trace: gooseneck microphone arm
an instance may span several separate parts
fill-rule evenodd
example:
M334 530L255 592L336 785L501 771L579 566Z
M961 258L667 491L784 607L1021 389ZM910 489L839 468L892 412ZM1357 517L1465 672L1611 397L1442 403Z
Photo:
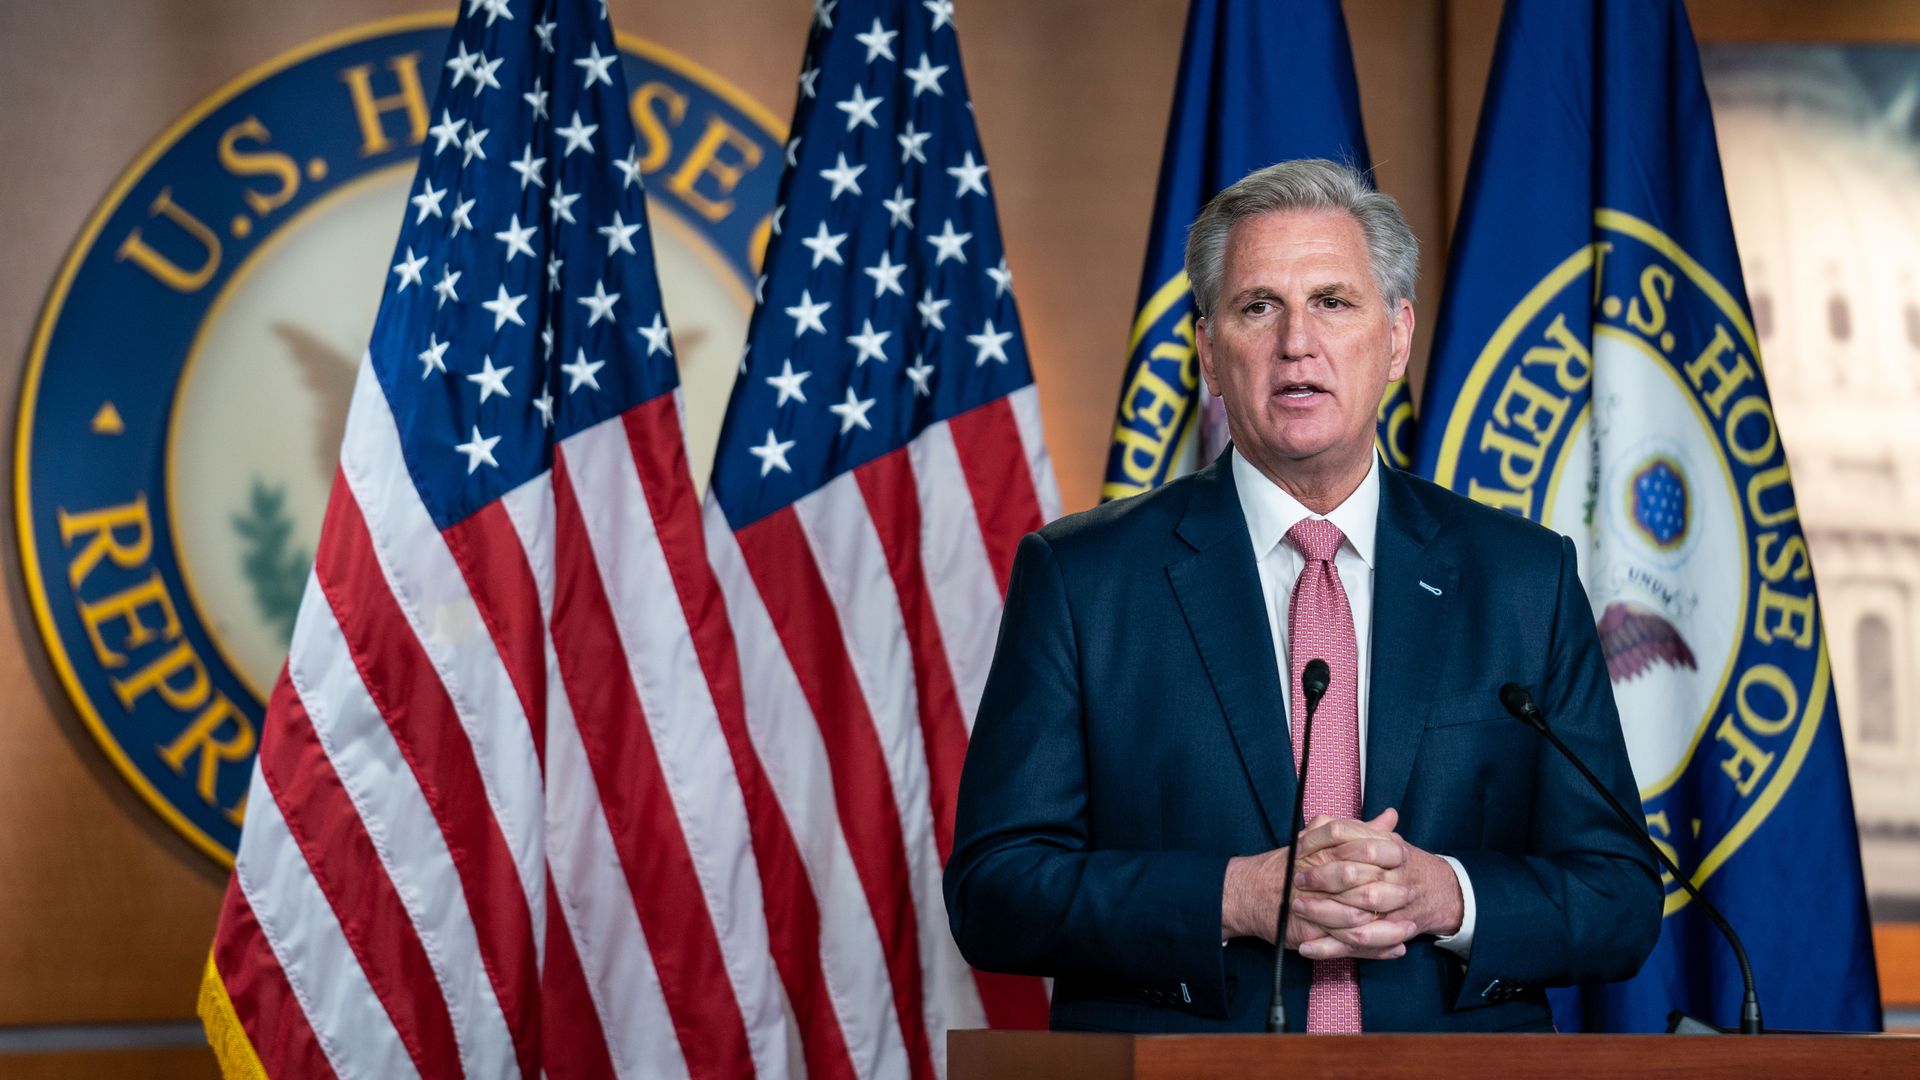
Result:
M1277 921L1270 1003L1266 1027L1268 1033L1283 1033L1288 1031L1283 986L1286 927L1290 911L1299 838L1304 829L1304 802L1314 714L1330 683L1330 669L1325 659L1313 658L1304 665L1301 677L1305 708L1295 803L1289 821L1293 835L1288 847L1282 896Z
M1691 881L1647 833L1644 821L1637 818L1626 808L1575 753L1550 728L1543 713L1528 690L1509 682L1499 689L1499 700L1510 714L1545 737L1579 772L1606 802L1707 916L1729 943L1739 967L1744 987L1740 1024L1741 1034L1762 1034L1761 1012L1749 959L1739 936L1717 908L1701 895Z

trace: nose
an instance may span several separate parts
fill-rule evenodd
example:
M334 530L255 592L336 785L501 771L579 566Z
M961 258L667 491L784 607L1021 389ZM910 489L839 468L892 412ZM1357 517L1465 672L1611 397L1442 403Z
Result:
M1305 311L1290 307L1284 312L1279 342L1282 360L1299 360L1318 355L1318 341L1313 319Z

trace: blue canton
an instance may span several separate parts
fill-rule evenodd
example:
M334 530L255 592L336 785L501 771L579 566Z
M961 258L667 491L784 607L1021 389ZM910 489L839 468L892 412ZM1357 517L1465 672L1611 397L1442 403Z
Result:
M712 489L732 528L739 529L802 498L835 477L905 446L928 427L1032 384L981 147L962 70L950 0L818 0L799 83L799 98L742 372L730 400L715 460Z
M627 107L628 92L604 6L589 0L468 0L454 27L428 133L369 348L374 369L394 414L409 471L436 525L446 528L551 467L555 442L677 387L677 373L654 266L643 184Z

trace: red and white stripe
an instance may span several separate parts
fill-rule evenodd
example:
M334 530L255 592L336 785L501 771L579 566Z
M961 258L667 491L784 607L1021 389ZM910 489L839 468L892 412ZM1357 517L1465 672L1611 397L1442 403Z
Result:
M991 654L1013 543L1058 510L1030 389L956 419L735 534L714 505L700 506L687 469L677 395L665 396L562 441L552 471L446 531L436 530L407 473L385 393L363 363L315 567L268 720L214 962L237 1015L272 1075L646 1076L785 1075L795 1063L810 1076L939 1076L948 1027L1042 1021L1042 985L970 972L950 941L940 890L961 760Z

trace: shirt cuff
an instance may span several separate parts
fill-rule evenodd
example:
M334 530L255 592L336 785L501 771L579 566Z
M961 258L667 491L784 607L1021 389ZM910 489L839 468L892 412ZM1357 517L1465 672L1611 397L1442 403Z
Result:
M1473 886L1465 869L1459 861L1451 856L1440 855L1452 867L1462 894L1462 914L1460 926L1457 932L1451 935L1437 938L1436 944L1464 959L1469 958L1475 930L1477 913Z

